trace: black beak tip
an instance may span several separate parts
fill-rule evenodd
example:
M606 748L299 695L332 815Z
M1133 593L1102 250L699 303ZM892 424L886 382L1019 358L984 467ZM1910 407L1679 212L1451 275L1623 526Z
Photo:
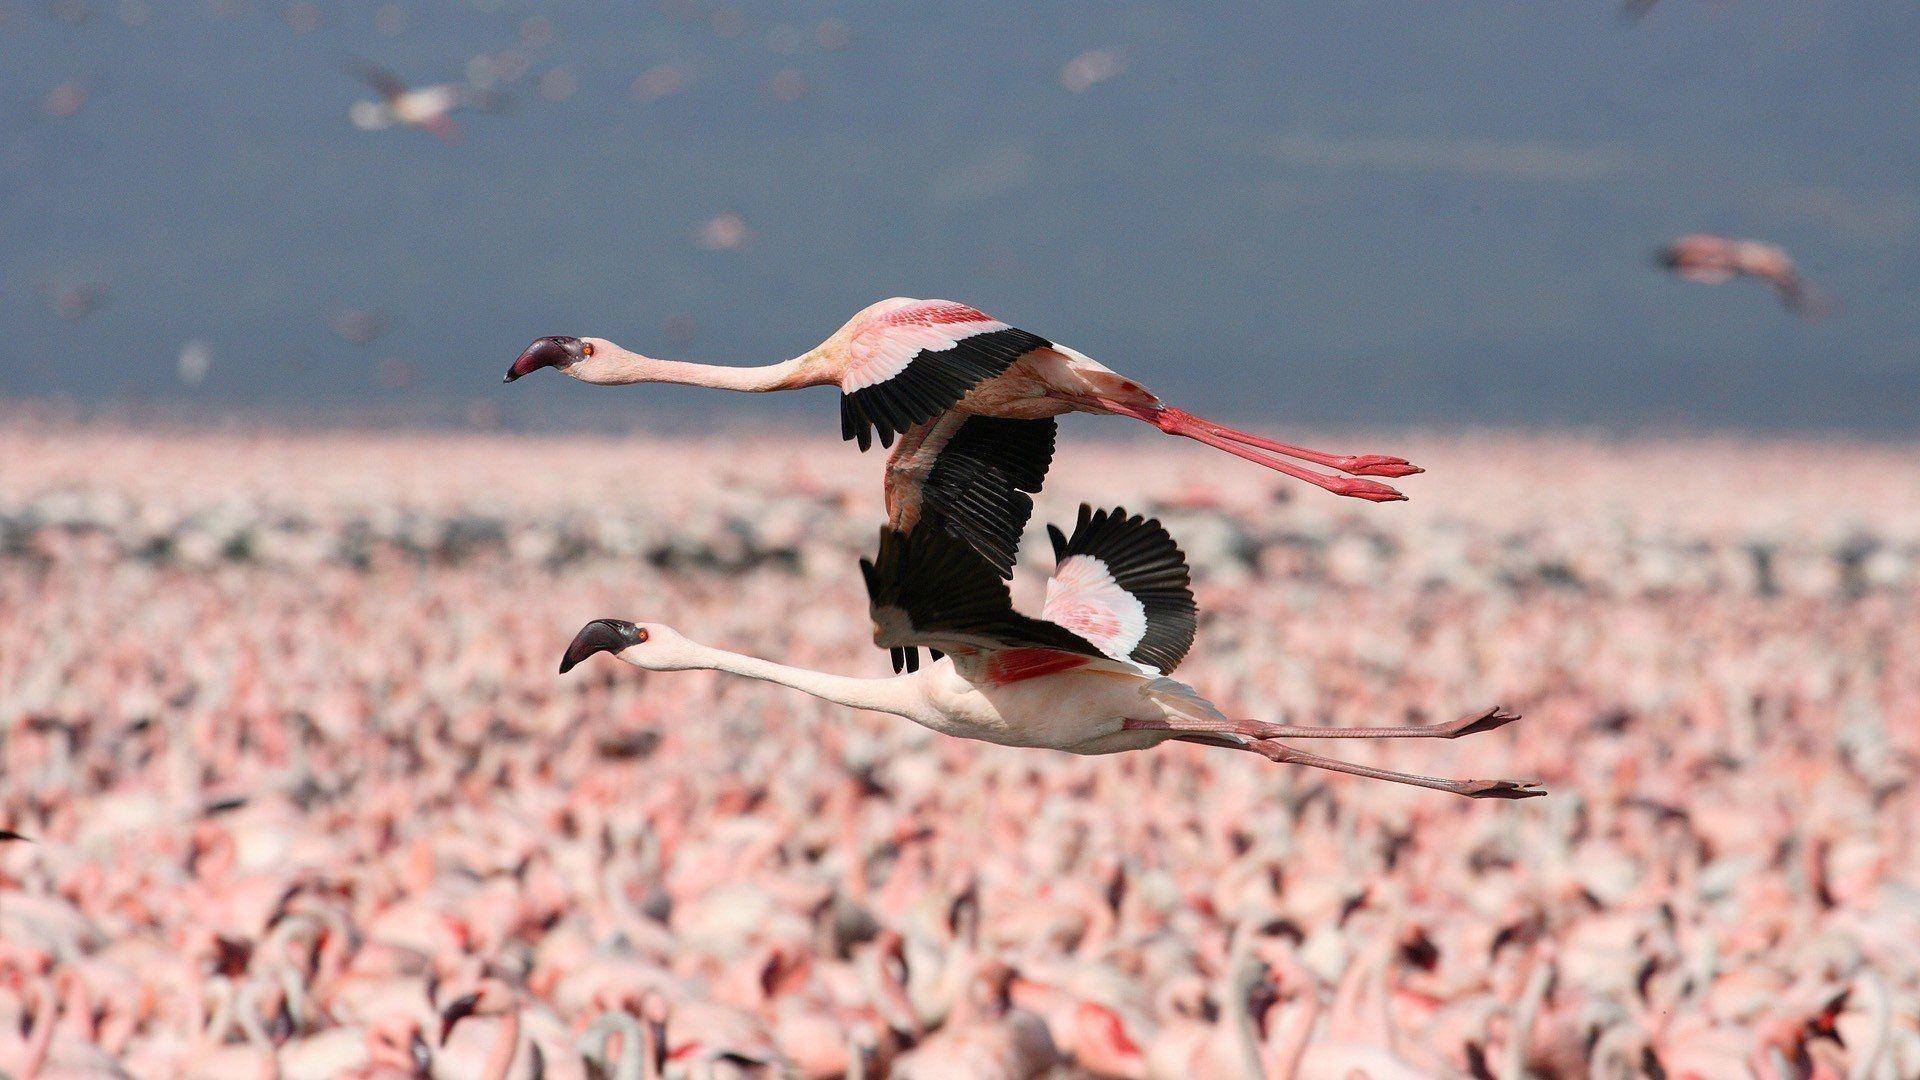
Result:
M453 1002L441 1013L442 1027L439 1042L441 1047L445 1047L455 1026L460 1022L477 1011L479 994L466 994Z
M528 346L509 368L502 382L510 383L543 367L563 367L584 359L585 351L580 339L568 336L550 336L538 339Z
M578 632L565 651L559 666L559 672L564 675L590 656L603 651L616 653L642 641L637 625L623 620L601 619L589 623Z

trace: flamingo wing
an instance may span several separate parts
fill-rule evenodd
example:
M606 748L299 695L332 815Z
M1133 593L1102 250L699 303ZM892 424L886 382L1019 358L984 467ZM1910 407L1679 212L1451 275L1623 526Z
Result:
M392 72L356 55L344 53L339 62L341 69L347 74L363 82L389 102L395 101L407 92L406 84Z
M889 456L886 482L889 522L894 528L908 531L923 518L933 520L966 543L1004 578L1011 578L1019 543L1032 513L1032 495L1042 488L1054 452L1057 428L1055 419L1021 420L969 415L949 410L930 423L911 430Z
M861 317L848 341L848 360L841 374L843 439L856 440L863 451L870 448L876 433L882 446L890 446L896 436L956 405L973 387L1004 374L1022 355L1051 345L1046 339L1012 327L966 305L951 302L913 300L882 305Z
M1159 521L1128 513L1124 508L1097 511L1083 503L1072 536L1048 525L1057 565L1048 584L1042 618L1063 627L1100 648L1107 656L1167 672L1176 668L1193 644L1197 626L1197 611L1185 556Z
M1098 646L1061 625L1023 615L1013 608L1007 583L971 547L936 522L924 520L909 532L883 527L876 557L860 562L870 601L876 644L892 652L896 670L917 668L917 647L940 651L967 650L981 652L1037 649L1092 658L1107 656Z

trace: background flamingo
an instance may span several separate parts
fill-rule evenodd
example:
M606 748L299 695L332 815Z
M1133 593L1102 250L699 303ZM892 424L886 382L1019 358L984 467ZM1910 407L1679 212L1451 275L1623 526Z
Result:
M1783 248L1754 240L1736 240L1710 234L1688 234L1675 240L1660 252L1657 262L1684 280L1705 284L1721 284L1738 277L1748 277L1764 282L1773 288L1789 311L1810 318L1831 313L1835 304L1816 291L1797 271Z

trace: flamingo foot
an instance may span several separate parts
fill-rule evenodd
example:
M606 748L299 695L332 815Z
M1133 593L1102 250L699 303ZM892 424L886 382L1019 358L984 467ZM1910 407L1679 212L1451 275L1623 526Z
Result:
M1462 781L1456 793L1472 798L1485 798L1514 800L1545 796L1549 793L1537 782L1529 781L1491 780L1485 781Z
M1407 496L1396 489L1375 481L1349 477L1325 477L1323 482L1319 480L1309 481L1337 495L1379 503L1407 500Z
M1446 738L1456 738L1472 734L1492 731L1521 719L1519 714L1508 712L1501 707L1495 706L1479 714L1469 716L1442 726L1437 733Z
M1398 478L1424 473L1424 469L1402 458L1383 455L1358 455L1332 458L1328 463L1329 467L1356 476L1378 476Z

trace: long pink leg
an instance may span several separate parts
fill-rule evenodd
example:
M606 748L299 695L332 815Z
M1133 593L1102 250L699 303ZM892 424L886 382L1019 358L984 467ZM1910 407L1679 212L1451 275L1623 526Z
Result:
M1425 471L1402 458L1383 455L1340 455L1282 443L1225 426L1173 407L1164 407L1162 411L1185 422L1235 442L1306 461L1355 476L1380 476L1395 478L1419 474Z
M1390 486L1375 481L1349 477L1330 476L1301 467L1239 444L1177 411L1158 407L1139 407L1111 401L1098 401L1101 411L1130 416L1155 424L1163 431L1193 439L1339 495L1377 502L1405 501L1406 496Z
M1319 738L1342 739L1381 738L1453 738L1494 730L1519 720L1521 716L1496 707L1443 724L1344 728L1271 724L1255 720L1217 720L1186 716L1177 720L1128 720L1124 726L1130 730L1156 729L1229 734L1260 740L1282 738Z
M1302 751L1274 741L1262 740L1240 743L1209 733L1174 734L1175 739L1244 750L1260 754L1277 763L1295 764L1390 782L1420 787L1475 798L1520 799L1543 796L1548 793L1534 782L1502 780L1451 780L1365 766Z

